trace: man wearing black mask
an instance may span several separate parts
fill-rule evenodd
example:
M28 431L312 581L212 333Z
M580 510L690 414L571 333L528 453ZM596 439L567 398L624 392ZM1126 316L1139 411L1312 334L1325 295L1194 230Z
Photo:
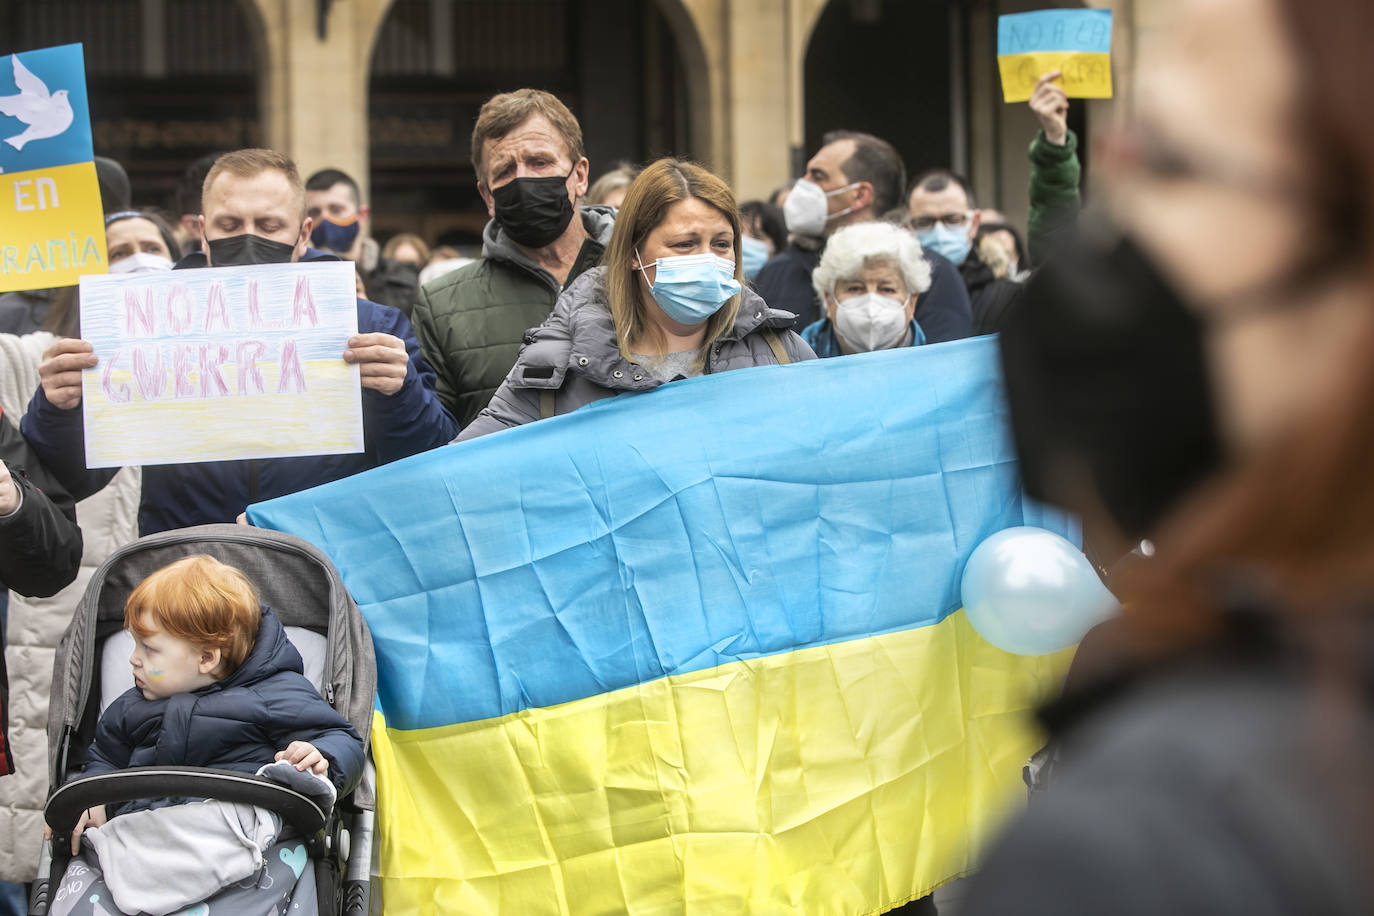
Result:
M254 460L218 461L144 467L139 525L141 535L199 524L234 521L248 504L309 488L448 443L459 429L434 395L434 373L423 357L406 318L397 309L357 299L358 332L340 358L360 367L365 445L363 453ZM293 161L271 150L242 150L221 156L206 176L200 227L206 250L185 256L176 269L330 260L338 258L307 247L313 222L306 213L304 189ZM113 478L116 469L86 469L80 371L98 364L89 342L74 338L57 341L45 354L39 372L41 382L20 428L46 467L77 500L99 490Z
M588 187L589 163L584 154L581 127L566 106L549 92L525 89L492 97L481 109L472 135L472 158L479 192L492 219L485 229L482 258L422 286L412 317L424 353L437 369L439 397L461 425L471 421L487 404L516 360L525 331L545 321L562 290L585 270L599 264L613 227L614 211L608 207L577 208Z

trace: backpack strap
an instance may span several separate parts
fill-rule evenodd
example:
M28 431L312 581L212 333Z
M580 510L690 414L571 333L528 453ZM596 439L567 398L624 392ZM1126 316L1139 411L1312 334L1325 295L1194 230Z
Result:
M771 328L764 328L761 332L761 334L773 354L778 365L787 365L792 361L787 353L785 348L780 338L775 330Z
M543 388L539 392L540 419L547 419L555 416L555 389Z

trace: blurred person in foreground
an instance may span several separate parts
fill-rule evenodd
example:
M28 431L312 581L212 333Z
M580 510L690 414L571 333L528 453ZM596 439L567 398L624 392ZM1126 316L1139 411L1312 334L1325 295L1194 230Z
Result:
M742 282L740 218L732 193L719 177L692 162L663 158L645 168L630 187L616 221L603 264L582 274L560 297L552 315L542 326L529 330L515 366L486 409L458 436L463 440L576 410L589 403L623 393L648 391L675 380L753 366L790 363L815 358L804 342L789 329L793 316L770 308Z
M966 914L1350 914L1374 912L1374 796L1368 775L1374 756L1374 448L1374 130L1366 100L1374 63L1365 46L1374 29L1374 5L1356 0L1175 0L1158 12L1167 24L1140 56L1134 126L1103 147L1108 211L1119 232L1098 228L1038 271L1002 340L1013 423L1028 489L1117 528L1122 545L1149 535L1154 556L1125 565L1111 580L1126 610L1082 645L1064 698L1044 714L1061 759L1046 793L988 856L963 909Z
M420 344L438 374L438 396L462 426L481 413L514 364L526 331L548 318L560 294L587 270L600 263L614 226L615 210L607 206L578 206L588 191L589 162L585 155L580 123L557 97L541 90L523 89L491 97L481 108L470 140L478 190L492 218L483 232L482 258L423 284L413 316Z
M879 350L922 345L926 335L914 317L917 297L931 285L931 269L913 232L887 222L859 224L843 228L832 236L812 280L824 307L826 317L802 330L802 337L821 358Z
M771 307L797 314L796 328L803 329L824 315L812 283L812 273L819 263L826 239L844 226L880 220L900 204L907 174L903 162L891 144L873 135L850 131L831 131L823 136L823 145L807 164L805 175L794 184L782 207L791 243L764 266L756 281L755 287ZM933 282L917 303L917 316L931 343L969 337L972 330L969 297L954 265L937 255L930 258Z

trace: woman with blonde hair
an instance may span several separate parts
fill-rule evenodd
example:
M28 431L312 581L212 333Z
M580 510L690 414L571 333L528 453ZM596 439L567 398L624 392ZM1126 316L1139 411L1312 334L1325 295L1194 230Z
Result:
M680 159L662 159L645 168L632 184L620 210L602 266L586 272L563 292L547 322L528 333L516 364L488 406L458 437L459 441L575 410L593 401L623 393L648 391L676 379L760 365L781 364L815 358L809 347L789 329L794 316L769 308L758 295L744 288L740 257L741 229L735 198L724 182L706 169Z

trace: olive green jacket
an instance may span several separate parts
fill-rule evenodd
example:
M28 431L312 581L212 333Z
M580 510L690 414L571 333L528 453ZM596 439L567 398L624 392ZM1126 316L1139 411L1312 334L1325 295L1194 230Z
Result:
M436 391L441 402L464 427L484 409L515 363L526 330L540 326L549 316L562 290L553 276L524 255L493 221L484 230L483 258L431 281L420 289L411 320L423 353L438 375ZM580 274L600 263L614 224L614 209L607 207L585 207L579 211L588 236L565 283L571 284Z
M1075 227L1081 207L1080 183L1081 168L1077 153L1078 138L1072 130L1068 131L1066 142L1061 146L1049 144L1042 129L1037 133L1028 150L1031 167L1029 194L1030 205L1027 240L1028 252L1032 266L1039 266L1069 231Z

